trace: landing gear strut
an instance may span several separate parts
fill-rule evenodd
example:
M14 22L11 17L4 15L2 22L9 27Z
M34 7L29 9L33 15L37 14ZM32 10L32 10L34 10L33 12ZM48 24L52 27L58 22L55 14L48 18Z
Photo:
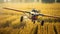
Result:
M23 16L21 16L20 21L21 22L23 22Z
M41 25L42 27L44 24L44 20L42 20Z

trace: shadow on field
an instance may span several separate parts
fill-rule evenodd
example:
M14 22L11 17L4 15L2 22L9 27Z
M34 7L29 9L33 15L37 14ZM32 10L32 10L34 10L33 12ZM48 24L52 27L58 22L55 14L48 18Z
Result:
M12 25L10 21L6 21L5 23L0 23L0 28L12 27L14 29L15 29L19 28L17 29L22 28L23 29L26 25L26 23L24 22L16 24L14 24Z
M54 26L54 30L55 34L58 34L55 24Z
M37 25L33 34L38 34L38 25Z
M38 34L38 24L34 29L33 27L30 33L31 34Z
M18 29L22 28L23 29L26 25L26 23L19 23L21 24L16 24L12 26L14 30L15 29L18 28Z

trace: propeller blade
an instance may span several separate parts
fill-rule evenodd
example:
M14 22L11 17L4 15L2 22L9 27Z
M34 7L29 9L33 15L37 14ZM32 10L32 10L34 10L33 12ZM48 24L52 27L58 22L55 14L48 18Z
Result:
M27 13L31 13L30 12L18 10L10 8L2 8L4 9L11 10L19 12Z
M54 16L52 16L41 14L38 15L48 17L56 18L60 18L60 17Z

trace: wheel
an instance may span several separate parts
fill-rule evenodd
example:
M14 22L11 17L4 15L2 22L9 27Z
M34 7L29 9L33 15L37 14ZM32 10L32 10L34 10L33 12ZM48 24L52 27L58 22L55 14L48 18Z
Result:
M44 24L44 20L42 20L41 25L42 27Z
M33 24L35 24L35 20L33 20Z
M35 25L35 21L34 19L34 23Z
M23 16L21 16L20 21L21 22L23 22Z

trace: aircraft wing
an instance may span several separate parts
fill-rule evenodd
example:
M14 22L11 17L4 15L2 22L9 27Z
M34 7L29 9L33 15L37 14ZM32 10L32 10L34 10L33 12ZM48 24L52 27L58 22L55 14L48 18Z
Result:
M60 17L54 16L52 16L41 14L38 15L48 17L56 18L60 18Z
M14 9L10 8L2 8L4 9L11 10L19 12L27 13L31 13L30 12L19 10Z

